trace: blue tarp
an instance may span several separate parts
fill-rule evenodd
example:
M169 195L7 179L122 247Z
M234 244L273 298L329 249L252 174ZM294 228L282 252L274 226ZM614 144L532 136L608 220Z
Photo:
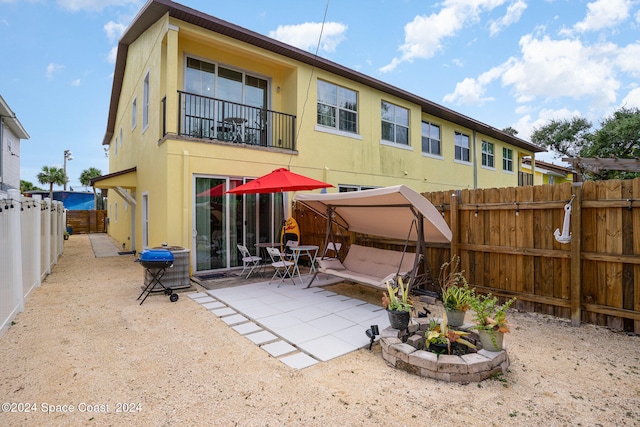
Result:
M70 210L95 210L95 203L94 194L91 192L81 192L59 191L53 191L53 198L54 200L63 202L64 208ZM49 192L45 192L37 191L28 193L32 195L38 194L45 198L49 196Z

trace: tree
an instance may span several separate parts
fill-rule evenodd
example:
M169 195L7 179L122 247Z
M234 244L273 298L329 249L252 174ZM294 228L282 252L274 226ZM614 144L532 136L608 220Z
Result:
M90 181L94 178L101 176L102 174L101 170L97 169L98 168L91 167L91 168L84 170L81 174L79 178L80 182L85 188L90 185ZM95 193L95 188L94 191Z
M84 170L81 174L79 178L81 184L86 188L90 183L92 179L102 175L102 171L96 168L92 167L91 168ZM96 202L96 210L98 207L98 199L95 187L92 187L94 195L94 199ZM102 200L102 197L99 198ZM102 196L102 190L101 193Z
M49 184L49 198L53 200L53 185L64 185L67 179L66 175L62 168L52 167L43 166L42 171L37 176L39 183L44 184Z
M42 191L42 189L33 185L30 181L20 180L20 192L24 194L24 193L32 191Z
M503 129L502 131L513 136L516 136L519 132L514 128L510 126L508 127Z
M589 145L594 136L590 131L592 124L587 119L576 116L569 120L563 119L559 120L553 119L547 124L539 127L534 128L531 137L532 142L545 148L549 148L562 155L569 157L575 157L580 156L583 148Z
M575 117L570 120L552 120L546 125L534 129L531 138L532 142L551 149L568 157L633 159L640 157L640 109L623 107L602 121L600 129L591 132L591 123L583 118ZM640 173L611 170L603 170L597 173L590 172L586 175L590 179L628 179L640 176Z

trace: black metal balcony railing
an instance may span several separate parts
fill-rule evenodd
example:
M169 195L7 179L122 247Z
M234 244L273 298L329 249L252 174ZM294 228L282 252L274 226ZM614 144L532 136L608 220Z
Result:
M178 128L179 135L244 144L295 150L295 116L266 109L178 91L180 108Z

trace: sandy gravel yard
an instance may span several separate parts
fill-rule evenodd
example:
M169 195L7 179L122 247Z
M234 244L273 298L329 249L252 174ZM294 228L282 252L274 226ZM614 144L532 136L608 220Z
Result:
M511 364L508 374L478 383L448 383L422 378L391 368L382 360L379 345L298 370L288 367L239 334L183 292L175 304L162 295L151 295L142 306L136 301L142 282L143 271L132 255L95 258L87 235L73 235L65 244L64 254L42 285L34 291L8 331L0 339L0 366L1 426L173 426L206 425L280 426L377 425L405 426L438 425L518 426L525 425L564 426L640 426L640 337L589 325L573 328L568 321L541 315L512 312L510 318L513 328L506 338ZM379 301L378 295L351 285L336 285L334 290L359 293L361 297ZM198 285L192 291L204 291Z

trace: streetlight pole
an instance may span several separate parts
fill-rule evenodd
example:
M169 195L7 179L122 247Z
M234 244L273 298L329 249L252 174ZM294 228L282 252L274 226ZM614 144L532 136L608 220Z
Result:
M70 150L64 150L64 164L63 169L65 177L64 187L64 191L68 190L67 189L67 184L68 178L66 172L66 163L68 159L69 161L73 160L72 153Z

